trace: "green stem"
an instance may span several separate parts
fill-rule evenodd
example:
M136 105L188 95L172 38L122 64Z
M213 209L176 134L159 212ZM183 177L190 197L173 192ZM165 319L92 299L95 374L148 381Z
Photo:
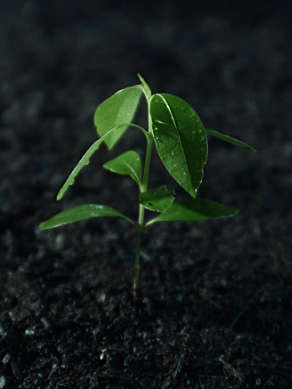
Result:
M138 232L137 245L135 263L134 289L133 294L135 299L136 297L139 278L140 260L142 238L143 232L145 227L144 222L144 216L145 208L141 203L139 206L139 215L137 228ZM148 114L148 121L149 131L147 134L147 145L145 161L144 168L142 186L141 184L140 191L141 193L147 191L149 174L151 158L152 148L153 144L152 127L151 121L150 114Z
M135 269L134 284L134 288L133 293L135 299L136 297L139 278L140 259L141 248L143 231L144 230L144 226L141 226L141 228L138 227L138 234L137 245L135 263Z

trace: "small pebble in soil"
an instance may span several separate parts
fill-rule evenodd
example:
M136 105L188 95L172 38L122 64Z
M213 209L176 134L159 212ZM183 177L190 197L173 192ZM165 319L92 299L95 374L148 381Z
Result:
M9 353L7 353L2 360L2 363L5 365L9 363L11 359L11 354Z
M32 336L34 336L36 332L35 329L36 328L31 327L29 329L28 327L25 331L25 335Z
M0 389L8 388L9 384L10 384L10 380L6 377L4 375L0 377Z

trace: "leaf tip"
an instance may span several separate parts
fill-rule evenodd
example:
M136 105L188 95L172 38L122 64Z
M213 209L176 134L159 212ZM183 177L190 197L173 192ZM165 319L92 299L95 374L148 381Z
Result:
M45 224L45 222L43 222L39 224L39 229L41 230L45 230L46 229Z
M138 73L137 75L141 83L142 88L144 89L144 93L147 99L150 99L152 93L150 88L149 86L141 75Z

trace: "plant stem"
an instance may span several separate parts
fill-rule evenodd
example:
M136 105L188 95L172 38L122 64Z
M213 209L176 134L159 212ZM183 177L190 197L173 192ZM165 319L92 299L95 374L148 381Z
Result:
M138 232L137 245L135 263L134 289L133 292L134 298L136 298L139 278L140 260L142 237L145 226L144 223L144 215L145 209L143 205L139 203L139 215L137 228ZM150 118L150 114L148 114L148 122L149 130L147 134L147 145L145 161L144 168L143 177L143 181L140 190L141 193L147 191L149 174L151 158L152 149L153 143L152 126Z
M135 265L135 269L134 284L133 295L135 299L136 297L139 278L140 258L141 249L143 230L144 230L144 226L139 227L141 228L138 227L138 235L136 252ZM141 207L140 205L139 209Z

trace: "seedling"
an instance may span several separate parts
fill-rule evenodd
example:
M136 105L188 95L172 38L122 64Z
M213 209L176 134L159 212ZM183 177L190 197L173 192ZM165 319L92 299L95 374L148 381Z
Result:
M184 100L171 94L161 93L153 94L144 79L138 74L141 84L122 89L100 104L95 112L94 121L99 139L95 141L85 153L60 190L57 196L57 200L61 199L83 167L89 163L90 158L102 143L106 144L109 150L114 147L130 126L144 133L146 140L146 154L143 166L139 155L134 150L127 151L104 164L104 168L121 175L129 175L137 184L139 188L139 210L138 221L134 222L127 216L112 208L105 205L85 204L64 211L39 225L41 230L52 228L82 220L95 217L121 217L125 219L137 229L137 243L135 263L134 288L134 296L136 296L139 275L141 247L143 231L148 227L158 222L167 221L196 221L231 216L235 215L239 210L205 199L197 198L197 192L203 177L203 170L207 159L208 147L206 135L214 136L238 147L255 151L252 147L238 140L213 130L205 129L198 115ZM148 180L153 144L155 144L159 156L167 171L174 179L191 197L187 200L175 202L175 192L171 187L164 185L148 190ZM133 122L142 95L146 97L148 120L148 130ZM145 222L145 208L156 213L154 217Z

